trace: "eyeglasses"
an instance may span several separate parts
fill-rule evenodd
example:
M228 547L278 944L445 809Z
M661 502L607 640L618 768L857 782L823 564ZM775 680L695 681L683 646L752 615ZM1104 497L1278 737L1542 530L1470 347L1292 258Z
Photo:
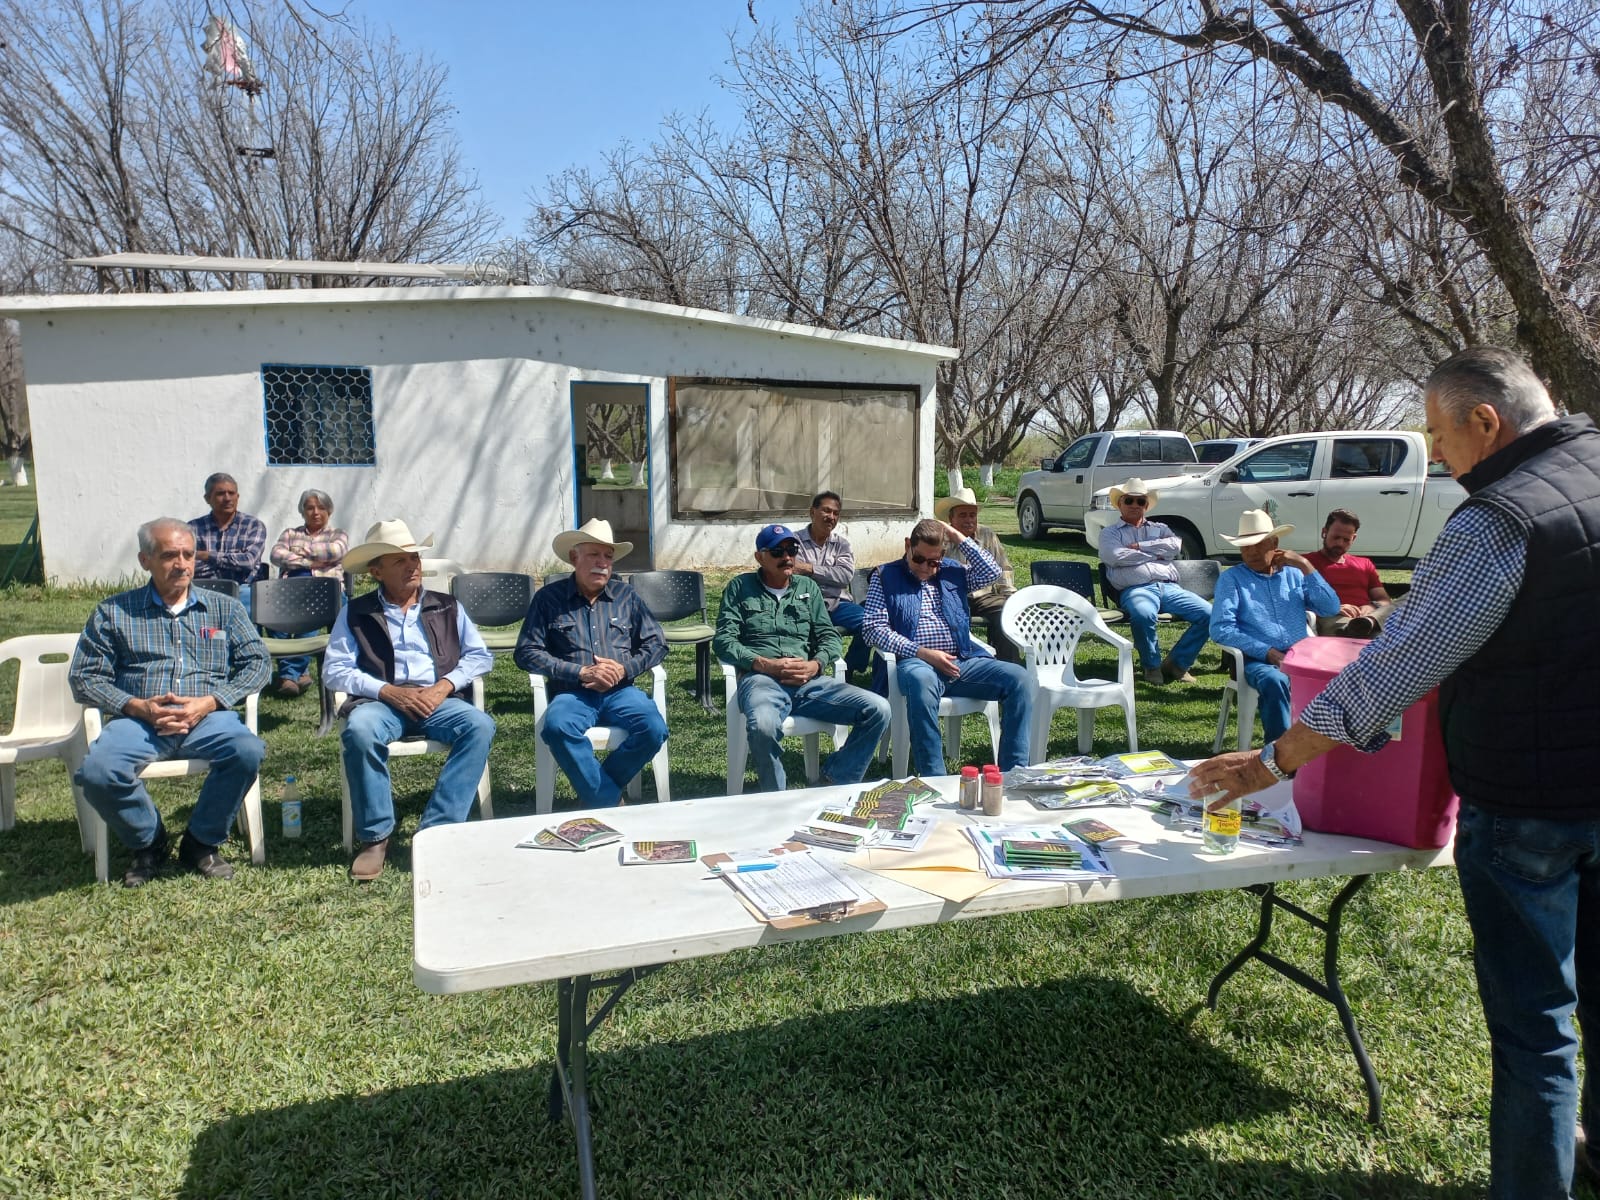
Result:
M1123 496L1120 500L1121 504L1141 507L1145 507L1148 502L1147 497L1137 496Z
M912 553L909 560L914 564L919 566L928 565L936 565L941 561L940 556L925 557Z
M779 546L770 549L765 552L776 558L792 559L798 556L798 547Z

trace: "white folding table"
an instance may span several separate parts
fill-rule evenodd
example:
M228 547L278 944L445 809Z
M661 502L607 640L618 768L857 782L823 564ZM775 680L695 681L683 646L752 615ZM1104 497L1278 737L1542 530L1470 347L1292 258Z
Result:
M1196 835L1173 829L1142 808L1093 809L1138 845L1110 852L1117 876L1082 883L1006 882L963 904L952 903L870 871L855 874L886 906L882 911L834 922L781 930L755 920L725 883L696 866L620 866L616 844L578 853L517 848L516 844L570 813L431 827L414 839L414 979L424 991L447 994L553 980L558 982L557 1064L550 1095L551 1118L569 1112L577 1141L580 1181L584 1200L596 1196L586 1075L587 1041L632 984L665 963L775 943L923 925L1080 903L1245 888L1261 897L1257 935L1214 977L1206 1001L1214 1008L1221 985L1248 960L1257 959L1335 1006L1365 1082L1371 1122L1381 1117L1381 1091L1337 976L1340 921L1345 905L1373 873L1451 864L1451 849L1419 850L1369 840L1307 833L1300 847L1270 850L1243 842L1227 857L1205 854ZM809 789L616 808L597 813L630 840L696 839L701 853L772 848L827 801L855 795L860 786ZM1277 910L1301 918L1323 932L1325 961L1319 978L1266 949ZM985 824L1054 824L1071 814L1043 812L1022 798L1009 798L997 819L963 812L954 803L958 779L929 780L946 799L919 809L947 820ZM1322 916L1277 896L1277 883L1329 876L1351 877ZM591 1014L591 996L609 992Z

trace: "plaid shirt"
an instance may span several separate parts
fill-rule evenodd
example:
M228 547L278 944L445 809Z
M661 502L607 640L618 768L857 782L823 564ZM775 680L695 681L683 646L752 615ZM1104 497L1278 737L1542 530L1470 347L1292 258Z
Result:
M271 552L271 560L284 576L308 572L314 577L343 578L342 560L347 548L348 538L346 531L327 527L316 533L312 533L304 525L284 530Z
M1483 504L1459 509L1445 525L1429 554L1417 565L1409 594L1391 613L1379 634L1302 712L1300 721L1320 734L1371 753L1390 740L1388 730L1399 715L1443 681L1483 645L1504 621L1521 587L1526 569L1526 535L1508 514Z
M553 694L586 690L579 677L583 668L603 656L621 664L625 675L618 687L632 686L633 679L663 661L667 651L661 627L632 588L613 576L591 604L584 599L571 575L544 586L534 596L521 629L513 657L520 669L549 677Z
M234 580L242 585L252 582L256 577L266 545L267 535L265 526L257 517L239 511L224 531L210 512L188 522L195 535L197 551L206 551L211 556L206 559L195 558L194 578L218 578Z
M238 599L201 589L190 589L186 607L174 617L151 585L110 596L96 608L79 639L69 671L70 686L76 701L119 714L131 699L149 699L170 692L184 697L212 696L229 708L266 686L270 673L270 655Z
M955 639L943 615L938 574L924 581L919 589L920 608L915 640L909 639L891 629L879 572L873 571L864 604L865 614L863 634L871 645L902 660L915 657L918 649L924 647L958 655ZM966 561L969 594L982 590L1001 578L1000 568L976 541L969 538L956 545Z

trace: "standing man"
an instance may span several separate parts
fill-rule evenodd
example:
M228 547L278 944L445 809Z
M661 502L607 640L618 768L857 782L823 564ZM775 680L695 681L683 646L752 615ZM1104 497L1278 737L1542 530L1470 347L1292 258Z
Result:
M241 586L240 598L248 614L250 608L248 587L259 574L268 534L262 521L250 514L239 512L239 488L231 475L217 471L205 481L205 498L211 510L206 514L189 520L196 542L195 579L230 579Z
M913 767L920 777L946 774L937 710L944 695L1001 701L1000 767L1005 771L1028 763L1032 695L1030 677L1022 667L1000 661L979 649L971 637L966 598L974 588L984 588L1001 576L998 565L978 545L953 526L927 518L917 523L906 540L904 558L879 567L869 586L864 627L868 641L881 652L896 655L897 685L905 705ZM887 691L886 668L881 661L874 670L874 690ZM946 543L953 543L967 564L943 556Z
M1110 583L1120 591L1118 603L1128 617L1147 683L1159 685L1169 681L1196 682L1189 669L1208 639L1213 605L1178 585L1179 575L1172 561L1182 556L1182 542L1167 525L1147 519L1159 496L1135 476L1110 490L1110 500L1122 519L1102 531L1098 549ZM1169 655L1162 660L1157 641L1157 616L1166 611L1189 626Z
M936 501L934 508L936 519L947 522L967 538L973 540L997 565L1001 574L995 581L970 593L967 598L969 616L984 619L990 643L1000 661L1021 664L1022 657L1014 643L1006 636L1002 628L1001 615L1006 601L1015 591L1013 572L1003 546L993 529L979 524L979 506L974 491L964 487L949 496ZM954 550L954 546L948 546L947 553Z
M831 670L840 653L840 640L817 583L794 570L800 547L799 536L783 525L768 525L757 533L755 559L759 570L734 577L723 591L713 646L715 656L739 670L737 702L745 718L750 755L763 791L782 791L787 783L781 760L781 724L790 715L850 726L850 736L823 764L824 782L843 784L860 781L889 723L889 706L882 697L835 679Z
M665 659L666 648L661 627L631 587L612 576L614 558L631 553L632 543L615 541L609 522L596 519L554 538L553 551L572 565L573 573L548 584L533 596L513 655L521 669L549 677L550 698L541 734L586 809L619 804L622 792L668 738L665 719L633 680ZM615 726L627 730L626 741L600 764L586 731L593 726Z
M1193 771L1201 787L1235 797L1265 788L1340 743L1375 752L1395 718L1437 685L1445 750L1460 803L1453 852L1475 946L1475 965L1491 1043L1490 1195L1496 1199L1566 1200L1576 1168L1595 1180L1600 1132L1600 888L1600 652L1600 433L1587 415L1559 418L1543 385L1520 356L1480 345L1451 355L1426 381L1423 401L1435 460L1444 462L1468 493L1414 573L1412 589L1377 638L1306 707L1292 728L1260 753L1220 755ZM1587 1077L1580 1092L1574 1010L1581 1030Z
M487 760L495 729L494 720L462 697L474 679L489 674L494 658L465 612L451 595L423 589L420 550L434 545L432 535L418 543L402 520L375 523L363 543L346 553L342 565L351 572L369 571L380 587L349 601L335 622L324 661L323 678L328 689L349 694L338 715L346 719L341 737L343 766L350 785L353 822L362 845L349 870L356 881L376 880L384 868L388 843L396 824L388 762L388 743L417 734L452 746L418 828L466 820Z
M1324 618L1338 613L1338 597L1302 554L1277 548L1279 537L1293 531L1294 525L1275 526L1266 510L1246 510L1240 514L1238 536L1220 535L1240 550L1242 563L1221 574L1212 607L1211 636L1218 643L1244 652L1246 679L1259 695L1258 710L1268 744L1285 732L1290 720L1290 690L1288 676L1279 668L1288 649L1308 635L1306 615L1308 608Z
M232 867L217 853L263 759L266 744L246 727L232 707L267 685L271 658L240 603L229 596L190 587L195 565L195 539L189 523L162 517L138 528L139 563L149 574L148 585L111 596L96 607L80 638L68 673L74 699L113 715L89 749L78 778L86 799L134 858L123 880L125 887L139 887L159 874L169 854L169 836L138 772L147 764L169 758L206 759L211 765L178 848L180 863L207 878L231 879Z
M820 587L834 626L853 636L845 657L847 674L862 670L869 664L870 648L861 636L863 608L848 597L855 573L853 553L849 541L835 531L842 514L842 501L836 492L824 491L815 495L810 508L810 524L797 534L799 553L793 565L794 573L811 578Z
M1307 556L1313 566L1329 583L1340 600L1340 612L1331 618L1318 617L1318 634L1365 638L1376 636L1393 605L1372 560L1349 553L1360 527L1360 518L1349 510L1338 508L1330 512L1321 531L1322 549Z

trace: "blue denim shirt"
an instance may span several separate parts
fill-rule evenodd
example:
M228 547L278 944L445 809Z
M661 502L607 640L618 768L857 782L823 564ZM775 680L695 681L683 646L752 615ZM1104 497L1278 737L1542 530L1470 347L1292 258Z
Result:
M1294 566L1281 567L1270 575L1262 575L1242 563L1221 574L1212 604L1211 636L1218 644L1238 648L1251 660L1266 661L1269 649L1285 651L1308 635L1306 613L1308 608L1323 617L1338 614L1339 600L1329 584L1316 572L1306 575Z

